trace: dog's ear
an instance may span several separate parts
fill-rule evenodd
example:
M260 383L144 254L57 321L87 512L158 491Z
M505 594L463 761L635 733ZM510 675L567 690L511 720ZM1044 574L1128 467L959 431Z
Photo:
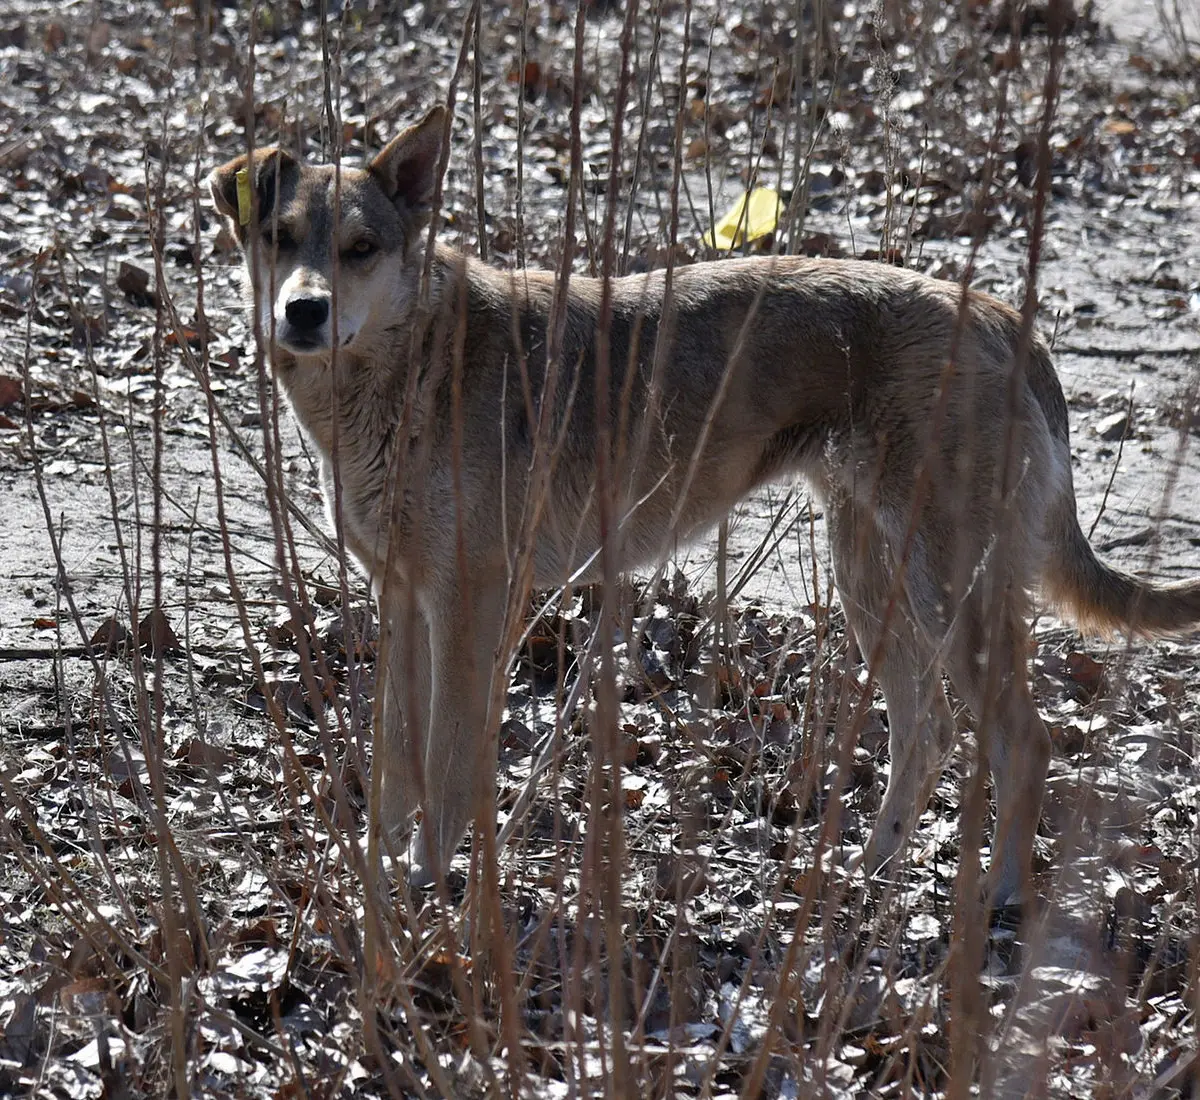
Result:
M295 170L297 162L288 154L275 146L254 151L252 159L244 153L214 170L208 179L215 208L231 222L239 242L244 245L254 210L253 196L257 195L257 216L261 224L266 222L274 206L278 187L285 174Z
M370 163L369 170L389 199L406 212L420 215L428 213L437 184L446 112L444 106L438 105L431 109L422 120L406 129L389 143Z

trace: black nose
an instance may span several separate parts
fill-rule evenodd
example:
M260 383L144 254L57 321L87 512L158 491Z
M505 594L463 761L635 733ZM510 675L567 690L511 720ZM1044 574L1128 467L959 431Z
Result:
M307 331L315 330L325 323L329 314L329 300L322 297L296 296L288 300L285 311L288 322L298 330Z

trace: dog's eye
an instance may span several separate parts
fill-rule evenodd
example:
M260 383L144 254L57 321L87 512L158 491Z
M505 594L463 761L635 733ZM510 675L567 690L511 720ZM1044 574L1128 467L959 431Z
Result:
M365 239L360 239L353 244L349 249L349 253L352 257L360 259L368 257L374 254L376 250L375 244L369 240Z
M264 247L271 248L273 244L279 251L289 250L295 247L294 240L288 231L280 227L277 233L273 231L273 226L262 226L260 234Z

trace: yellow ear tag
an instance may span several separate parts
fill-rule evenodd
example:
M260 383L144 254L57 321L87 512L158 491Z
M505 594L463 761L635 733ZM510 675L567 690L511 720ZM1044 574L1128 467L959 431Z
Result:
M246 226L250 223L252 208L252 198L248 168L237 169L235 176L238 208L238 218L240 226Z
M712 230L705 233L703 239L708 246L715 249L728 250L739 247L745 242L752 242L768 235L776 228L783 204L775 189L763 187L743 194L730 210L718 221Z

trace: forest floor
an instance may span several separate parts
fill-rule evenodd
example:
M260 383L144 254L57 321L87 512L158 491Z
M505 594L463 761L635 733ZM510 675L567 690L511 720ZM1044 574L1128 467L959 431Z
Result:
M823 821L839 804L838 844L862 843L887 775L885 708L869 697L848 768L837 739L866 682L830 596L819 513L799 486L756 493L732 517L728 548L733 645L713 646L717 539L680 549L661 582L632 583L622 698L625 854L620 903L607 906L586 853L596 811L585 709L559 716L537 644L578 657L597 618L585 598L551 616L514 673L502 738L501 815L530 784L535 804L502 854L498 912L478 917L479 865L462 849L454 902L391 900L395 948L370 954L373 897L352 851L365 804L373 641L366 584L330 552L311 451L266 397L235 280L236 255L209 207L203 175L244 147L247 116L259 140L327 154L336 111L347 158L374 147L448 91L456 67L467 4L351 5L329 20L330 66L314 6L290 0L259 8L253 47L248 6L11 0L0 17L0 856L0 1096L485 1095L942 1095L968 1080L984 1095L1197 1095L1200 643L1095 641L1048 617L1038 620L1033 686L1057 747L1037 855L1043 908L1035 930L992 927L970 986L980 1005L974 1046L953 1030L954 965L958 815L975 761L967 732L912 840L909 864L882 898L819 858ZM678 257L708 259L701 235L755 178L808 196L777 238L790 252L884 258L1021 303L1030 262L1036 154L1050 44L1043 6L1027 6L1018 50L1007 5L892 2L871 9L835 2L827 25L798 24L793 5L651 4L635 23L617 224L627 270L664 264L677 111L683 106ZM1104 559L1159 582L1200 575L1200 27L1176 7L1113 1L1072 15L1049 140L1053 171L1037 273L1039 314L1068 396L1079 517ZM488 16L460 83L441 238L503 265L554 265L561 255L574 81L575 8L552 2ZM577 269L595 264L610 164L623 4L589 6L579 92L584 172ZM265 430L277 426L289 498L315 522L281 550L261 472ZM315 700L304 675L306 648L326 657L326 698ZM299 577L307 590L302 622L288 602ZM554 748L549 775L530 779L543 746ZM717 667L717 693L695 686Z

